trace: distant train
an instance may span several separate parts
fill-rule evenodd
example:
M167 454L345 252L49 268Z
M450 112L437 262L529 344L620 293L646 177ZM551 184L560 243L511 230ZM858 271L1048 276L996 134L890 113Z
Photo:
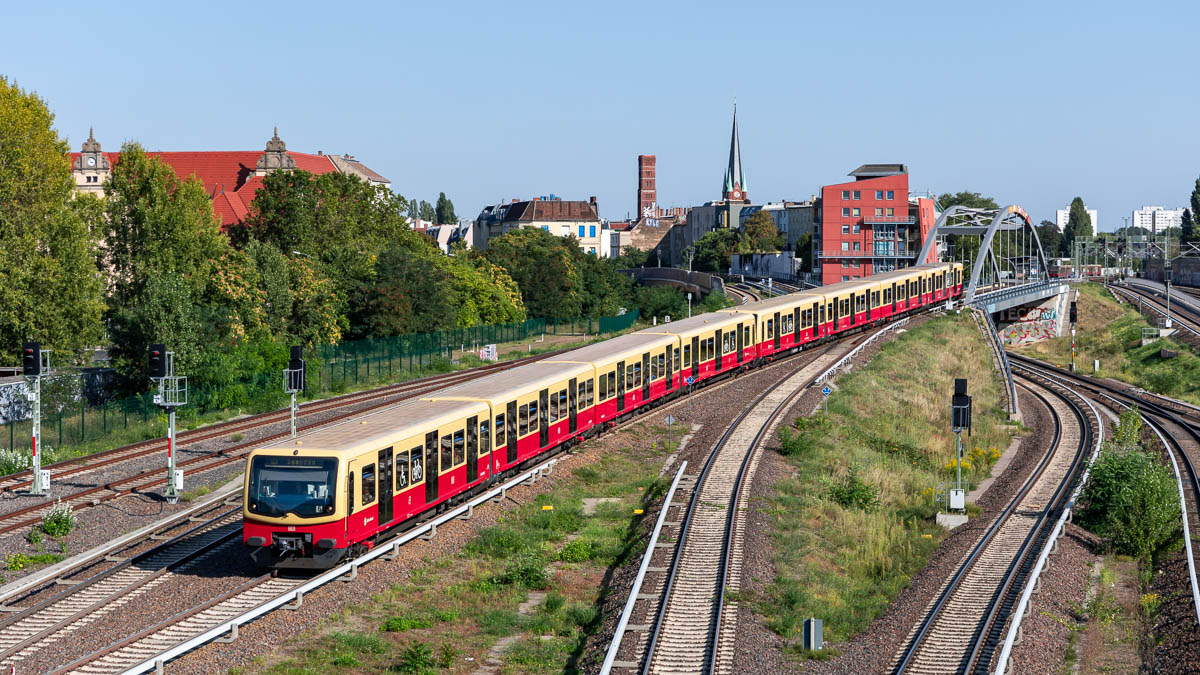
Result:
M769 299L645 329L437 391L421 398L254 450L248 458L245 485L243 540L256 564L266 567L327 569L344 558L370 550L384 533L421 521L538 462L549 453L577 443L642 410L680 395L689 385L729 376L849 332L887 321L962 295L962 264L944 263L919 266Z

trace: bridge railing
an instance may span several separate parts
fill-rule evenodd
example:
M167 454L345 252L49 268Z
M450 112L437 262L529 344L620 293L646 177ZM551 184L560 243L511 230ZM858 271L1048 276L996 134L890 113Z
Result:
M641 283L652 282L662 282L692 288L705 295L715 290L724 293L724 282L720 277L702 272L666 267L642 267L622 270L622 272L628 274Z

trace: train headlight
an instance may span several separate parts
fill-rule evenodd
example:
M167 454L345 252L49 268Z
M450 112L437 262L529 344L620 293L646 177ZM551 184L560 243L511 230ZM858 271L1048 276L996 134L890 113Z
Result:
M257 503L255 502L251 502L250 505L250 509L253 510L257 510Z

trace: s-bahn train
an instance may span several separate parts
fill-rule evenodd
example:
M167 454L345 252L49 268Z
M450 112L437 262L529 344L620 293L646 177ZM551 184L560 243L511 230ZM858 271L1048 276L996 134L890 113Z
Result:
M254 449L248 459L245 477L243 541L256 564L266 567L322 569L370 549L391 530L403 529L449 507L562 449L611 427L624 418L686 392L688 377L698 384L729 376L807 347L962 295L962 264L944 263L918 266L751 303L641 330L457 385L307 434Z

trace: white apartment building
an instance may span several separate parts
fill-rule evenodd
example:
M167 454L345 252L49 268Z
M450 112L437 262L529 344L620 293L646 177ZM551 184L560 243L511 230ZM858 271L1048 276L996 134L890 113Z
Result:
M1056 223L1059 230L1064 231L1069 219L1069 206L1065 209L1056 210ZM1100 231L1098 216L1098 210L1087 208L1085 203L1085 209L1090 218L1094 234Z
M1172 227L1181 227L1184 208L1168 209L1160 205L1144 205L1141 209L1132 211L1132 226L1144 228L1155 234Z

